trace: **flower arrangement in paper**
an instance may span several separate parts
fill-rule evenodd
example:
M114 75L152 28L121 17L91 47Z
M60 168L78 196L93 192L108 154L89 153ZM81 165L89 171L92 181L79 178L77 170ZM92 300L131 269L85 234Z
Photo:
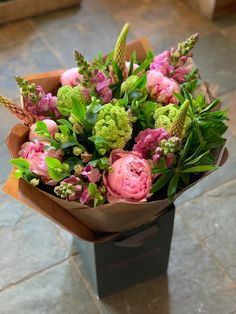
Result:
M107 202L143 202L168 197L172 202L178 191L188 186L200 177L202 173L216 169L216 152L225 142L223 135L227 128L225 124L226 113L216 109L219 99L209 102L199 88L202 83L196 67L191 60L192 55L191 51L198 39L198 34L194 34L177 46L156 56L149 50L144 61L138 60L134 51L129 61L125 59L125 46L129 27L127 23L121 31L113 51L105 58L100 55L89 64L80 52L75 51L75 59L77 66L62 73L60 80L61 86L55 95L45 93L42 87L31 84L20 77L16 77L24 102L25 109L16 109L12 103L4 97L0 97L0 103L7 106L30 126L29 140L23 144L19 153L19 157L10 161L16 168L15 174L17 178L22 178L30 184L67 201L73 201L91 206L98 206Z

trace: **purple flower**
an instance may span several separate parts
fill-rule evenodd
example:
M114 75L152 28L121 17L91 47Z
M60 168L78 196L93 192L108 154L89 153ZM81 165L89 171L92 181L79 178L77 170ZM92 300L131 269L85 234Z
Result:
M60 116L59 112L57 109L56 105L57 101L57 97L52 95L53 94L49 93L44 96L43 96L39 102L37 107L38 109L38 115L41 116L48 116L51 114L57 118L61 117Z
M155 70L161 72L163 75L168 76L169 76L171 72L172 72L174 68L170 63L170 51L164 51L164 52L160 54L155 57L153 62L150 66L150 70Z
M182 66L177 68L176 69L173 74L172 77L175 80L180 83L186 82L185 81L185 74L186 76L189 72L189 69L185 67Z
M109 87L111 84L112 83L111 79L106 76L103 72L99 70L95 70L93 73L92 83L96 85L95 86L96 90L103 103L108 103L111 101L112 97L112 92L110 88Z
M62 182L69 183L73 185L74 185L78 184L81 180L77 177L73 175L71 175L71 176L63 180Z
M81 173L83 176L87 177L90 182L95 183L100 180L101 176L101 174L99 170L99 169L93 167L92 165L88 164L87 164Z
M147 158L154 153L161 140L166 139L169 137L168 133L166 132L164 128L159 128L157 129L147 129L143 131L139 132L138 136L135 139L136 144L134 145L133 150L138 152L141 153L141 154L143 158ZM158 156L154 157L158 159Z

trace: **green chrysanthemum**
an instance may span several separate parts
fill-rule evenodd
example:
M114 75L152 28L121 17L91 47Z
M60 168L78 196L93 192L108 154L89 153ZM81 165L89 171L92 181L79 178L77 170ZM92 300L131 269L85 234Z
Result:
M178 108L172 104L168 104L170 105L160 107L155 110L153 118L154 118L155 122L155 128L165 128L167 132L171 127L173 122L173 121L176 116L178 112Z
M130 124L129 114L125 110L125 109L118 104L112 104L110 103L103 106L102 110L99 112L98 116L97 121L94 128L94 134L95 136L103 138L110 149L120 148L124 148L126 144L131 138L132 132L132 128ZM107 147L103 147L107 151Z
M180 109L174 105L173 104L169 104L169 105L162 107L156 109L153 117L155 121L155 128L165 128L165 129L168 133L171 129L172 128L173 130L173 124L175 121L177 116L178 116ZM188 126L191 121L189 117L186 117L186 118L183 124L183 135Z
M60 113L65 116L69 117L71 112L72 106L72 99L73 97L77 98L80 103L86 104L85 98L79 86L73 87L67 86L63 86L58 89L57 96L57 107Z

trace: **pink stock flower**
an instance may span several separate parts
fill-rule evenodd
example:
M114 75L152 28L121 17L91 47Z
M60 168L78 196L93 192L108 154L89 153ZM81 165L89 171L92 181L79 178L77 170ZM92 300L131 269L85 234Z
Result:
M62 86L69 86L73 87L78 85L83 77L78 71L78 68L72 68L66 71L61 74L60 81Z
M83 204L88 204L91 199L91 197L88 190L88 187L85 186L83 189L83 191L80 197L80 203Z
M169 135L164 128L160 128L156 129L147 129L143 131L140 131L138 135L135 139L136 144L134 146L132 151L136 151L141 154L143 158L148 158L150 154L152 155L155 151L157 147L161 140L166 139L170 136Z
M160 54L155 57L153 63L150 64L150 70L155 70L161 72L163 75L168 76L172 72L174 68L170 63L170 51L164 51L164 52Z
M84 168L82 172L80 173L84 176L87 177L90 182L95 183L100 180L101 176L101 174L99 170L99 169L93 167L92 165L88 164L84 167Z
M143 159L141 154L137 152L128 152L121 149L116 149L111 152L110 159L112 166L112 171L105 174L103 178L107 191L107 200L112 203L121 201L128 202L141 202L146 200L146 198L150 196L149 191L151 187L152 180L152 176L151 169L147 160Z
M96 90L98 94L102 100L104 104L108 103L111 101L112 97L112 92L110 88L108 87L110 86L112 82L110 78L107 78L107 77L103 72L99 70L95 70L93 73L92 83L96 84L95 85Z
M54 148L50 148L46 150L45 151L45 146L46 146L50 145L49 142L40 142L36 140L32 142L27 142L22 145L21 149L18 154L19 156L24 158L29 161L30 165L30 170L34 173L40 176L43 182L50 185L54 185L57 183L51 179L49 175L45 159L46 157L50 157L58 159L58 160L62 160L62 151L60 150L55 150Z
M171 103L178 104L178 100L177 99L173 94L174 92L178 93L180 92L180 88L177 82L174 80L170 78L164 76L161 72L154 70L150 70L147 75L147 88L152 98L158 102L162 103L167 104Z
M47 93L47 94L43 96L39 102L37 107L38 109L38 115L44 116L47 117L51 115L49 114L53 114L56 118L60 118L60 114L56 106L57 102L57 97L52 95L51 93Z
M187 75L188 74L190 70L187 68L182 66L177 68L176 69L173 74L172 77L175 80L179 83L180 83L180 84L185 82L185 75Z

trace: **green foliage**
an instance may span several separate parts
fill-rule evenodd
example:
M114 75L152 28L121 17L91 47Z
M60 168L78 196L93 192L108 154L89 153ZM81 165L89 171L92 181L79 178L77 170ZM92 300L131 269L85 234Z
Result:
M30 168L30 164L26 159L22 158L17 158L9 161L10 164L18 168L15 171L15 176L17 179L22 178L27 182L30 183L31 180L35 178L38 178L38 176L37 176L31 172Z
M98 206L104 203L105 202L105 198L102 194L98 189L97 185L94 183L89 183L88 187L88 191L91 198L93 199L94 207Z
M48 170L49 176L54 180L58 182L69 176L70 176L70 168L69 164L65 163L61 163L58 159L49 157L46 157L45 159Z
M113 105L110 103L103 106L98 115L96 123L93 132L95 136L88 138L94 142L98 152L103 155L108 151L112 149L119 148L124 148L126 144L131 138L132 130L130 123L129 115L124 108L119 105L119 103Z

